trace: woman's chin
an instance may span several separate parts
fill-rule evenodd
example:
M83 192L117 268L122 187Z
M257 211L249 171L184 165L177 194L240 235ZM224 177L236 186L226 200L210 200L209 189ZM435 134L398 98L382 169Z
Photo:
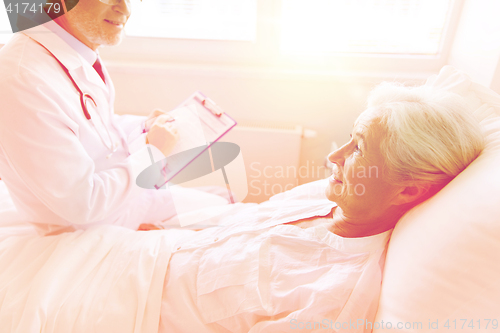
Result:
M325 190L325 194L328 200L338 203L339 198L340 200L340 195L338 194L342 193L342 183L336 184L329 183Z

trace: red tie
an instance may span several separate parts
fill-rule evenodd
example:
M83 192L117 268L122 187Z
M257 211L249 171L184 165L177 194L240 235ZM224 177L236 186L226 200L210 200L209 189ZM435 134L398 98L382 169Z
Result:
M104 82L105 82L105 78L104 74L102 70L102 66L98 57L96 61L93 66L93 67L97 72Z

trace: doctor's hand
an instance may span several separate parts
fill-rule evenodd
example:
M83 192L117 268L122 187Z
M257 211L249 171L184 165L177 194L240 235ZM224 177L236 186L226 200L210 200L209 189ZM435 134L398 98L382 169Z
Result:
M174 147L178 140L178 135L177 128L175 125L175 119L169 115L164 114L156 118L146 136L146 143L154 146L160 150L166 158L172 151Z
M168 113L167 112L160 109L156 109L148 115L148 116L145 123L145 130L148 131L149 131L156 120L159 116L168 115Z

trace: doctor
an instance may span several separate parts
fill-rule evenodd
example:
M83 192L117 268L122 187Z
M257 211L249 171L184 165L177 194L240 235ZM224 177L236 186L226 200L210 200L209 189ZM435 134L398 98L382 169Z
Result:
M167 191L145 190L134 184L137 174L150 164L146 142L165 155L170 152L177 139L176 130L169 116L159 110L146 117L114 115L113 107L115 94L113 84L96 51L102 45L116 45L122 40L124 27L131 13L129 0L80 0L74 9L55 20L17 34L0 51L0 173L18 210L25 215L25 219L37 226L41 234L53 234L105 223L119 225L135 229L142 223L153 223L176 215Z

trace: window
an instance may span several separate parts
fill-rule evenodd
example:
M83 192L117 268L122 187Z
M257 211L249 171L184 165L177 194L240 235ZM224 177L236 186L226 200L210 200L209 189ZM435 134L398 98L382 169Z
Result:
M440 49L443 34L451 5L452 0L310 0L306 2L302 0L283 0L282 13L281 51L286 54L313 54L351 53L437 55Z
M0 44L4 44L10 39L12 35L12 31L10 23L7 14L6 9L4 5L0 4Z
M134 14L130 18L126 28L127 35L132 36L177 38L219 40L254 41L256 32L256 0L166 0L150 0L142 2L132 2L132 10Z
M242 66L249 68L259 68L283 70L329 71L334 72L355 70L362 71L436 71L446 63L463 0L229 0L149 0L136 4L127 31L129 37L117 48L102 49L108 58L125 63L155 62L160 63L178 63L199 65ZM227 23L214 23L214 31L202 31L214 22L223 22L233 16L237 19ZM200 17L205 10L213 14L202 18L195 22L194 17ZM164 13L156 15L162 3ZM138 36L165 37L172 38L146 38Z
M169 64L185 64L189 66L235 66L250 71L254 68L285 70L337 72L354 70L361 71L436 71L445 64L464 0L145 0L132 2L132 15L126 27L127 38L117 47L101 48L100 53L108 60L124 66L136 66L142 63ZM4 8L0 5L0 39L7 37L10 30Z

